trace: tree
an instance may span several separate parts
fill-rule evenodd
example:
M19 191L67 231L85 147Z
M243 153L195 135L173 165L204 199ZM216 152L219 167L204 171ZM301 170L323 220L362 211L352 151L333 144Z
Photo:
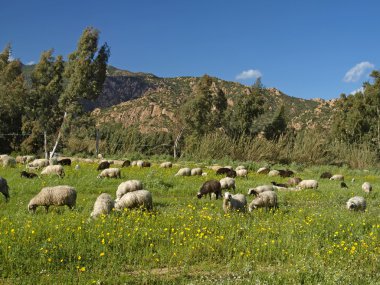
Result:
M265 137L270 140L278 140L278 138L286 132L287 126L285 114L285 110L283 105L281 105L281 106L274 116L272 121L265 129Z
M78 43L77 50L70 54L65 70L64 75L67 81L67 85L62 95L59 100L59 106L68 113L68 117L72 118L83 114L83 108L81 102L85 99L96 99L101 92L106 76L106 71L108 59L110 55L110 50L106 42L98 50L99 31L91 27L85 29Z
M0 54L0 130L0 134L16 134L14 135L0 136L0 146L1 152L9 152L18 146L23 136L20 136L22 123L21 117L23 112L24 104L27 93L24 79L22 75L21 62L18 60L10 60L11 52L11 46L7 45L4 50Z
M63 113L58 106L58 101L63 91L63 77L64 65L62 56L53 57L53 50L42 52L39 63L35 67L31 76L31 90L26 102L26 111L23 120L23 131L31 134L22 142L22 148L25 152L32 153L38 152L42 148L44 139L43 132L45 131L50 135L55 135L61 123Z

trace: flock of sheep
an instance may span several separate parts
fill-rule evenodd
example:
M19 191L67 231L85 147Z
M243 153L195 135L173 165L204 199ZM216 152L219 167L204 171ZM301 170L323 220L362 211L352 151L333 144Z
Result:
M248 204L246 196L240 193L234 194L227 192L236 190L235 177L247 177L249 171L243 166L238 166L235 170L228 166L224 167L215 166L210 168L218 175L227 176L219 180L214 179L206 181L200 188L196 197L200 198L206 195L210 197L223 198L222 206L225 213L232 211L250 212L257 208L274 209L278 208L277 190L299 191L303 189L318 189L318 180L303 180L294 176L294 172L290 170L271 170L265 167L259 169L256 173L271 176L289 177L288 183L277 183L273 181L272 184L258 186L248 189L248 196L253 195L253 200ZM138 180L127 180L117 187L115 200L106 192L97 197L90 217L95 218L101 215L108 215L113 209L120 211L126 208L143 208L147 210L153 210L152 194L143 188L143 183ZM45 187L34 197L29 201L28 210L34 214L38 206L44 206L47 212L50 206L62 206L66 205L71 209L76 206L77 193L75 188L67 185L61 185L53 187ZM71 166L71 159L67 158L50 160L44 159L36 159L32 156L25 156L14 158L7 155L0 155L0 160L4 166L14 166L18 163L26 164L28 170L34 171L43 168L40 175L56 175L62 178L65 174L63 165ZM97 178L121 178L121 168L111 168L112 161L101 161L97 168L100 173ZM366 207L365 197L356 196L349 199L346 204L347 209L364 211ZM193 176L198 175L207 176L207 173L203 172L202 168L181 168L174 176ZM321 174L320 178L341 181L341 187L348 187L344 182L344 176L339 174L333 175L329 171ZM145 161L131 161L127 160L122 162L121 167L135 166L142 167L150 167L152 163ZM0 176L0 191L5 197L6 201L10 199L8 182ZM21 177L30 178L40 177L35 173L24 171L20 173ZM367 193L372 192L372 186L368 181L362 184L362 190ZM160 164L160 168L172 168L172 162L165 162ZM75 169L80 169L79 165L75 165ZM222 190L228 191L222 195Z

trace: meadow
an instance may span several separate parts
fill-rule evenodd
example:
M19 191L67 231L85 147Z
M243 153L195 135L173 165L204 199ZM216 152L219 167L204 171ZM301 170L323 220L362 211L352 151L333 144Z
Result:
M96 164L81 163L78 172L72 167L65 166L66 176L62 179L55 177L44 177L32 180L19 177L24 166L19 165L15 168L0 168L0 176L8 180L11 198L8 203L0 196L0 284L380 284L380 174L375 170L364 171L330 166L308 167L290 166L302 179L316 179L320 182L318 190L288 191L278 191L279 209L275 211L258 210L251 213L223 213L222 200L197 199L196 193L205 180L222 178L202 164L181 162L188 167L202 166L209 175L194 177L174 177L180 166L175 166L171 169L161 169L156 162L149 168L140 169L136 167L122 168L122 179L97 179ZM96 198L102 192L110 193L114 198L117 187L121 182L130 179L140 179L144 184L144 188L152 192L154 207L152 212L133 210L118 212L92 220L88 220ZM43 186L70 185L76 187L78 194L76 208L72 211L65 207L50 207L48 214L42 206L33 215L27 211L27 203ZM246 194L248 188L274 181L286 183L286 178L273 178L254 172L262 165L246 163L250 170L248 179L236 178L237 192ZM357 195L364 196L367 201L367 210L363 212L350 212L345 207L346 200ZM340 188L340 182L318 179L323 170L344 174L348 189ZM361 184L365 181L371 182L374 189L370 195L361 191ZM238 162L230 162L236 167Z

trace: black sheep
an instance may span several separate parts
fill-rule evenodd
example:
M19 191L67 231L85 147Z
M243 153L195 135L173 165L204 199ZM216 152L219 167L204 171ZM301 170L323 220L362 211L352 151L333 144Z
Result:
M21 177L30 178L35 178L39 176L37 174L24 171L21 171L20 175Z
M288 170L277 170L279 171L279 175L282 177L290 177L294 175L294 172L293 171L286 169Z
M98 165L97 170L102 170L106 169L110 167L110 163L108 161L104 161L102 162Z
M58 160L57 163L58 164L64 166L64 165L71 166L71 161L72 163L71 159L67 158L63 158L65 159Z
M330 179L332 176L333 175L329 172L323 172L320 176L321 179Z
M232 170L233 169L226 168L222 167L224 168L219 168L216 172L217 175L220 175L225 174L227 178L228 177L235 178L236 176L236 171Z
M340 184L340 187L343 188L348 188L347 184L346 183L342 181Z
M201 187L197 195L198 198L200 198L204 195L210 194L209 195L211 201L211 195L213 192L216 196L216 198L217 200L219 196L222 197L221 186L220 182L216 180L208 180L210 181L206 181Z

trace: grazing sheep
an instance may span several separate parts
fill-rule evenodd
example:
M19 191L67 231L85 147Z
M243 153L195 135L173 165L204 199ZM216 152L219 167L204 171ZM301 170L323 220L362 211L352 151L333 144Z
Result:
M97 198L94 204L93 210L90 215L91 218L96 219L98 216L103 215L107 215L111 212L114 207L114 205L115 203L110 195L106 193L101 193Z
M1 177L0 178L0 193L1 193L5 196L6 202L8 202L10 197L9 192L9 187L7 183L7 180Z
M22 177L29 178L33 179L32 178L38 177L38 175L34 173L32 173L25 171L21 171L20 176Z
M344 180L344 176L340 174L336 174L332 176L328 179L333 180L339 180L343 181Z
M245 169L247 168L243 165L240 165L236 167L235 170L236 171L237 171L241 169Z
M1 162L2 160L3 167L16 167L16 159L10 156L6 155L7 156L2 157Z
M211 201L211 195L213 192L216 196L216 198L217 200L219 196L222 197L221 188L221 184L219 181L215 180L208 180L210 181L206 181L201 187L198 193L197 192L197 196L199 199L204 195L210 194L209 195Z
M321 179L330 179L333 175L329 172L323 172L320 176Z
M372 185L368 182L364 182L362 185L362 190L367 193L370 193L372 190Z
M16 158L16 162L22 164L28 163L34 160L35 158L36 157L31 155L28 155L24 156L17 156Z
M302 179L298 177L293 177L295 178L290 178L287 182L288 185L290 186L294 186L299 184L302 180Z
M116 201L120 200L120 199L124 194L138 190L142 190L143 189L143 185L141 181L137 180L127 180L129 181L122 182L118 187L116 193Z
M273 185L259 185L261 186L256 186L258 187L248 189L248 195L258 195L260 193L268 191L274 191L274 189Z
M129 160L125 160L122 164L121 168L122 167L127 167L131 166L131 161Z
M250 213L251 212L255 209L259 208L263 208L263 207L267 209L272 208L277 209L278 207L278 203L277 196L276 192L271 191L267 191L265 192L259 193L255 199L253 199L248 208Z
M340 184L340 187L343 188L348 188L347 184L346 183L342 181Z
M191 169L189 168L183 168L179 169L177 173L176 172L175 176L191 176Z
M237 194L233 195L228 192L227 191L224 195L223 204L223 209L225 213L228 213L230 211L236 211L245 212L247 204L247 201L245 195L241 194Z
M171 168L172 166L172 162L164 162L160 164L160 167L163 168Z
M294 175L294 172L293 171L286 169L288 170L277 170L279 171L279 175L282 177L290 177Z
M131 166L136 166L137 165L137 161L132 161L131 164Z
M348 210L352 210L357 211L359 210L364 211L366 208L366 202L364 198L360 196L356 196L351 198L346 202L346 206Z
M274 181L272 181L271 184L275 186L280 187L287 188L289 185L285 183L278 183Z
M137 161L136 165L141 168L144 167L151 167L151 163L146 161L138 160L140 161Z
M217 176L218 175L220 175L229 173L231 170L230 168L222 167L220 168L216 171Z
M152 210L153 208L152 195L149 191L145 190L136 190L138 191L129 192L122 196L120 200L115 203L115 210L119 211L125 208L131 209L134 208L143 208L148 210Z
M240 170L236 170L236 176L240 177L244 177L247 178L248 172L248 170L246 169L238 169Z
M106 168L108 169L104 169L97 177L98 178L121 178L121 172L119 168Z
M34 160L28 164L29 167L33 167L40 168L45 167L49 165L49 160L47 159L36 159Z
M191 176L193 176L202 175L202 171L203 172L201 168L195 168L191 169Z
M57 175L62 178L63 178L65 174L64 169L62 165L48 165L42 170L41 175Z
M31 199L28 205L28 211L35 213L37 206L44 206L47 213L50 206L62 206L67 205L71 210L76 204L77 193L74 187L64 185L59 186L42 188L40 192L35 196Z
M72 160L68 158L64 158L59 160L56 162L60 165L65 166L63 165L71 166L72 161L70 161Z
M107 161L102 161L98 166L97 168L98 172L100 170L104 170L109 168L110 167L110 163Z
M236 187L235 186L235 179L230 177L225 177L220 180L221 190L226 189L233 189L235 192Z
M318 187L318 181L314 180L304 180L300 182L297 187L300 189L317 189Z
M269 174L270 170L270 168L266 167L262 167L257 170L257 174L266 174L264 175Z
M275 176L279 176L280 174L281 173L277 170L272 170L268 172L268 176L272 177Z

